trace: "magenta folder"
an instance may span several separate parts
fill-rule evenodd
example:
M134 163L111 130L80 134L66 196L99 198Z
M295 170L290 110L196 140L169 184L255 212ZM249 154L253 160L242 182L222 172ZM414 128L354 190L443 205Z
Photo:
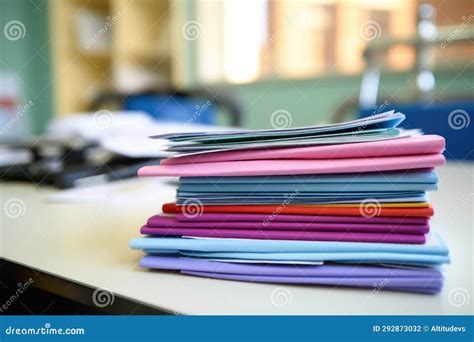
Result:
M220 222L216 221L207 222L199 221L178 221L175 217L155 215L147 220L147 227L152 228L157 228L174 229L178 228L195 229L216 229L220 230L224 229L239 230L243 229L269 231L269 230L288 231L304 231L349 232L386 233L415 234L426 234L429 230L428 224L420 225L416 225L381 223L343 223L335 221L331 223L325 222L294 222L289 221L283 222L268 221L269 216L260 221L235 222L225 221Z
M378 217L348 216L339 216L295 215L288 214L284 215L252 214L217 213L201 213L198 215L189 215L178 213L176 216L176 220L182 222L186 222L190 221L195 222L216 222L260 222L264 221L273 222L297 222L301 223L305 222L320 223L357 223L378 224L385 223L399 225L427 225L430 219L423 217Z
M187 164L166 165L144 166L138 172L138 176L253 176L276 175L309 174L345 173L356 172L368 172L432 168L438 166L444 165L445 159L442 154L430 154L428 155L398 156L388 157L340 159L328 160L330 159L308 160L261 160L239 161Z
M351 144L329 145L289 148L285 148L257 150L243 150L203 153L186 156L165 159L160 163L164 165L169 164L201 163L231 161L278 159L329 159L352 158L382 157L391 156L434 154L441 153L445 147L445 141L443 137L435 135L423 135L383 141L377 141Z
M354 232L327 232L304 231L262 230L231 229L179 228L160 228L143 226L140 231L142 234L162 236L184 236L214 238L228 238L251 239L274 240L290 240L313 241L333 241L356 242L396 243L413 244L423 244L426 240L423 234L374 233Z

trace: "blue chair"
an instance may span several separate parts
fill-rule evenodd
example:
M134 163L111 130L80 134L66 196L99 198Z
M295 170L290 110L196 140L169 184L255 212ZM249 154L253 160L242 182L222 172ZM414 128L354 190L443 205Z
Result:
M441 103L439 102L430 103L422 102L391 104L383 108L383 112L393 109L406 115L406 119L401 123L401 127L409 129L418 128L422 129L425 134L437 134L446 138L446 150L444 153L447 159L461 161L474 161L474 124L471 120L474 113L474 101L454 101ZM366 108L360 110L359 117L365 117L374 114L374 108Z
M177 96L155 95L151 94L149 95L141 95L127 96L124 100L123 106L125 110L139 110L147 112L154 118L163 121L191 122L198 124L216 124L216 108L205 99L196 99L183 96Z
M233 126L241 126L242 110L240 104L234 97L222 92L213 92L202 89L187 91L180 91L166 88L168 89L149 90L136 93L119 93L115 92L100 94L92 103L91 110L95 111L102 108L107 104L113 103L115 106L127 111L144 111L154 118L161 121L170 121L197 124L217 124L217 114L222 112L227 113L230 117L230 124Z

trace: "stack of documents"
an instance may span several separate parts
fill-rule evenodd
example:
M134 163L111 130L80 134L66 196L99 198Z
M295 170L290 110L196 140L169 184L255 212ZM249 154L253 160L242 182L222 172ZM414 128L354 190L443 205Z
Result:
M139 170L139 176L180 176L175 202L163 204L163 213L150 217L140 231L145 237L133 239L130 243L131 248L143 250L146 254L139 263L142 267L167 270L178 270L184 274L240 281L348 286L426 293L438 293L444 281L439 266L449 262L449 252L441 237L430 229L429 219L434 213L426 192L438 189L438 178L434 168L444 164L444 140L441 136L423 135L417 130L404 130L397 127L404 117L401 113L389 112L341 124L274 130L177 133L151 137L169 141L165 150L176 153L155 166L147 166Z

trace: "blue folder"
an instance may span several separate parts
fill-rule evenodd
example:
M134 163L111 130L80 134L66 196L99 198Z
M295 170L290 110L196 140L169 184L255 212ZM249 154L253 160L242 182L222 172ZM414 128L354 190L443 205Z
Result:
M427 202L428 198L425 192L410 191L402 192L358 192L346 193L342 192L312 193L254 193L230 194L221 193L213 194L191 193L185 193L178 191L176 199L177 203L181 204L190 199L197 200L204 204L267 204L282 203L287 200L293 204L315 204L338 203L360 203L365 200L369 200L384 203L401 202L420 203Z

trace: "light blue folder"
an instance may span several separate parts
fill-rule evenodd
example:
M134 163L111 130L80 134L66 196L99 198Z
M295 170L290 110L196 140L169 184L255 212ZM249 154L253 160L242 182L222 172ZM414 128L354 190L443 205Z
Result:
M407 203L423 203L428 201L428 196L423 192L403 192L381 193L372 192L356 193L297 193L250 193L232 194L230 195L225 193L217 194L183 193L179 191L176 198L178 204L182 204L188 199L197 199L204 204L214 204L218 205L225 204L279 204L288 201L292 204L318 204L341 203L360 203L365 200L375 201L382 203L402 202Z
M293 184L281 183L246 184L242 183L226 184L209 184L180 184L179 189L180 192L211 193L269 193L288 192L286 193L299 192L303 193L310 192L345 192L372 191L376 192L381 191L435 191L438 187L437 183L344 183L313 184L309 183L307 184L297 183Z
M309 262L327 262L329 261L342 263L371 264L376 264L422 266L431 266L440 265L445 263L449 263L449 256L442 255L420 254L394 253L384 253L380 252L374 253L339 253L250 253L228 252L195 252L179 251L179 255L184 256L195 257L207 259L218 259L231 261L236 259L241 260L261 260L276 261ZM153 254L153 251L149 251L145 250L145 252Z
M272 240L234 239L198 238L165 238L147 237L131 239L130 244L131 249L142 249L148 253L176 253L198 257L209 258L263 260L335 261L344 262L355 262L388 263L415 265L436 265L450 262L448 249L441 237L434 233L430 233L427 237L427 242L422 245L375 243L337 242L319 242Z
M279 184L283 183L292 184L299 183L303 184L328 183L396 183L428 183L433 184L438 183L438 176L434 170L421 170L419 171L376 172L372 173L359 173L337 174L301 175L277 176L266 176L268 177L254 176L238 177L234 176L222 177L181 177L179 181L182 184L266 184Z

